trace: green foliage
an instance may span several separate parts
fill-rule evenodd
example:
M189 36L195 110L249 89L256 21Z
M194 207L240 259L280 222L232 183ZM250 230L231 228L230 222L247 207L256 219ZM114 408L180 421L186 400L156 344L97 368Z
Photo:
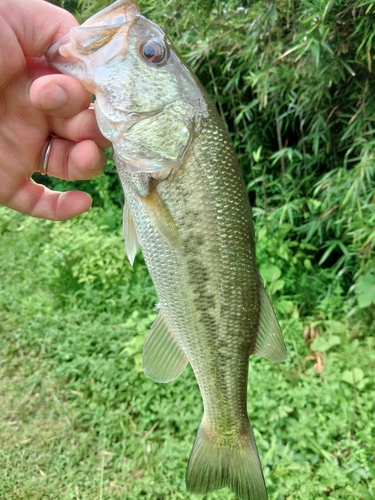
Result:
M109 232L108 227L99 223L92 224L94 211L89 214L85 214L80 220L79 230L72 231L73 227L77 228L76 222L69 221L59 226L51 225L50 240L41 245L41 253L46 260L52 263L51 270L53 274L47 278L63 289L78 289L81 284L90 285L95 288L114 290L123 283L129 273L129 266L125 260L125 255L120 261L118 256L122 254L124 248L120 230ZM117 213L117 224L119 227L120 217ZM104 233L107 237L103 238Z
M355 291L359 307L363 309L369 307L375 303L375 277L373 273L369 273L360 277L355 287Z
M74 12L77 7L78 1L79 0L47 0L51 3L58 6L70 11L70 12Z
M331 336L327 338L323 337L317 337L313 342L311 345L311 350L314 351L319 351L324 353L326 352L333 347L338 345L342 342L341 341L340 337L336 335L331 335Z
M87 500L146 499L152 500L177 499L235 500L227 489L201 497L187 494L184 479L187 461L202 414L200 394L191 369L187 369L176 382L156 385L138 370L141 345L154 318L156 297L142 259L138 257L133 270L125 261L120 233L109 228L118 224L119 214L96 210L65 223L35 220L5 209L0 209L0 301L1 403L0 428L2 473L0 479L0 497L16 500L35 499ZM322 269L311 285L311 271L304 264L304 254L314 251L307 248L291 262L292 271L286 272L289 257L295 249L288 237L290 228L284 227L280 237L276 232L269 240L262 234L258 251L261 262L265 262L277 242L286 242L277 252L273 249L272 266L264 271L267 287L283 278L284 286L274 292L273 301L279 314L289 353L287 361L278 366L262 358L251 357L249 367L249 414L253 424L271 500L372 499L375 491L374 449L375 341L365 322L345 317L346 306L343 295L333 291L328 303L323 289L332 277L330 269ZM294 296L288 296L292 289L292 275L301 277L304 268L313 297L303 316ZM315 365L318 354L324 369L319 375ZM310 339L302 333L310 323ZM284 302L291 302L291 309L285 308Z
M126 341L124 349L122 352L127 354L129 357L133 357L135 365L135 369L139 372L142 372L142 355L143 347L151 326L153 322L156 318L156 314L152 314L145 318L140 319L138 310L135 310L126 321L124 327L132 331L134 336L127 342Z

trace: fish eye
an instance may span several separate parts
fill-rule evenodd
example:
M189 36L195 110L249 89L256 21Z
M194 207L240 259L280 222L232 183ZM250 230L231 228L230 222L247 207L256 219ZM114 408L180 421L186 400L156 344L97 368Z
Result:
M153 40L149 40L141 46L140 53L144 60L156 64L162 62L165 56L166 51L164 45L157 41Z

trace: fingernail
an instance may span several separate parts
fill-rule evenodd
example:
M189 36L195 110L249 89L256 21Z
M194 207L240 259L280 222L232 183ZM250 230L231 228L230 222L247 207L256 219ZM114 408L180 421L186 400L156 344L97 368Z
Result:
M105 162L105 157L104 153L100 150L97 150L97 151L94 157L92 166L90 168L91 171L96 171L94 170L100 171L103 169Z
M59 85L55 83L51 83L41 92L40 97L40 102L42 109L48 111L60 109L63 105L67 102L68 96L64 88Z

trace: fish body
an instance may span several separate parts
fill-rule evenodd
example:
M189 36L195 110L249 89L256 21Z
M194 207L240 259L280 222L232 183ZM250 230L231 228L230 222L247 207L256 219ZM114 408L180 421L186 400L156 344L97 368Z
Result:
M252 218L246 190L227 131L205 91L179 57L171 42L160 28L141 15L135 2L120 0L91 18L51 48L47 56L56 68L79 79L96 96L95 108L101 132L113 143L115 161L125 194L123 223L126 250L131 263L140 245L160 302L160 311L144 346L143 365L145 373L159 383L176 379L190 362L200 388L204 406L204 414L191 454L187 471L187 486L190 492L205 493L228 485L243 500L263 500L268 498L260 462L247 411L248 356L254 353L279 362L286 358L286 350L278 323L256 267Z

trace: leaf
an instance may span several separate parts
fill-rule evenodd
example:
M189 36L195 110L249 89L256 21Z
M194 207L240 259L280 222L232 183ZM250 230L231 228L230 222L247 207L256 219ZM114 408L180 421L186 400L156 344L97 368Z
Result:
M326 322L326 327L329 332L335 334L342 334L346 332L346 325L343 323L338 321L332 320L330 320Z
M265 265L260 267L260 272L265 282L269 284L277 281L278 279L281 275L281 271L277 266L273 265Z
M325 352L327 351L336 345L340 345L341 341L340 337L333 335L327 338L325 337L317 337L313 342L310 347L312 351L318 351Z
M357 297L358 304L361 309L364 309L368 307L372 304L375 304L375 276L369 273L369 274L360 277L357 282L355 288L355 293Z
M276 308L278 312L282 313L280 314L288 315L292 313L294 308L294 304L292 301L286 300L283 299L283 300L278 301L275 305Z
M359 367L355 367L351 370L346 370L342 373L341 378L341 380L351 385L357 385L360 389L364 387L369 379L364 378L365 374L363 370Z
M252 155L255 162L258 163L259 163L261 159L262 147L261 145L257 150L258 151L252 151Z
M277 254L283 259L287 261L288 261L289 257L288 247L285 245L281 245L277 250Z
M285 283L284 280L280 279L279 279L274 282L273 281L272 288L272 293L276 292L276 291L284 289L283 288Z
M312 265L311 260L306 258L307 259L304 259L303 263L305 268L310 271L310 269L311 271L313 266Z

